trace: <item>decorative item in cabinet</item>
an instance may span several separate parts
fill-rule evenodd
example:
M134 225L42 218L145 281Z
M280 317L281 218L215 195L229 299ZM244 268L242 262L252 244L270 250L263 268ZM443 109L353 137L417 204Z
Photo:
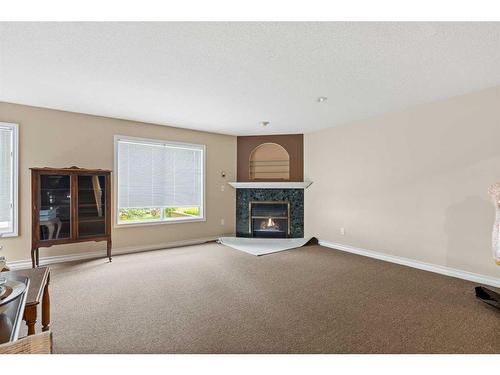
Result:
M33 267L39 266L39 248L62 244L90 241L107 241L107 256L111 262L111 171L98 169L87 169L75 167L65 168L45 168L31 168L32 178L32 244L31 255Z

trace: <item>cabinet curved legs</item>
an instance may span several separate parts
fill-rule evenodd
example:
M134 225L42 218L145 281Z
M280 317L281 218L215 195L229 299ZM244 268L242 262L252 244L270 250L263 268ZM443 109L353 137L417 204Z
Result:
M108 239L107 244L107 257L109 258L109 262L112 262L112 258L111 253L112 243L111 239Z
M32 268L36 268L38 265L39 261L38 248L33 248L32 247L31 252Z

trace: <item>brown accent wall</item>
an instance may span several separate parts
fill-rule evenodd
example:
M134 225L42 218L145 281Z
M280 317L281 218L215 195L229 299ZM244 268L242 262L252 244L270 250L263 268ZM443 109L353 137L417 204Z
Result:
M304 167L303 154L303 134L292 134L288 135L277 135L255 136L241 136L237 137L237 182L249 182L249 160L250 154L255 148L261 144L270 142L279 144L286 149L290 157L290 181L294 182L303 181L303 171Z

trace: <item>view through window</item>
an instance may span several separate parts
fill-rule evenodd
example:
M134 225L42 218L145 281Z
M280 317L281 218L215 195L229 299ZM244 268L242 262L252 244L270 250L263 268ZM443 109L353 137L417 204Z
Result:
M147 140L120 136L115 137L117 192L117 221L119 225L162 222L174 222L200 220L204 220L204 146L156 140Z

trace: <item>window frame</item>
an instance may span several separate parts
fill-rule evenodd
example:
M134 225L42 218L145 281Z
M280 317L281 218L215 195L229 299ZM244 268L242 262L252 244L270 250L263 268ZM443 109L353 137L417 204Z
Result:
M174 141L170 141L159 139L155 139L136 137L124 135L114 135L114 170L113 176L114 208L113 212L114 218L114 228L137 227L167 224L175 224L199 222L206 222L206 145L200 144L196 144ZM118 180L119 173L118 170L118 144L120 140L131 141L148 144L155 144L191 147L201 149L202 153L202 185L202 198L201 200L202 204L200 208L201 214L199 217L187 218L165 218L161 220L143 221L137 221L125 223L119 221L118 190L119 185Z
M0 238L13 237L19 236L19 210L18 191L19 187L18 183L19 177L19 125L15 123L0 122L0 127L5 128L12 130L13 134L13 148L12 152L13 162L12 195L13 200L12 203L12 232L0 232Z

